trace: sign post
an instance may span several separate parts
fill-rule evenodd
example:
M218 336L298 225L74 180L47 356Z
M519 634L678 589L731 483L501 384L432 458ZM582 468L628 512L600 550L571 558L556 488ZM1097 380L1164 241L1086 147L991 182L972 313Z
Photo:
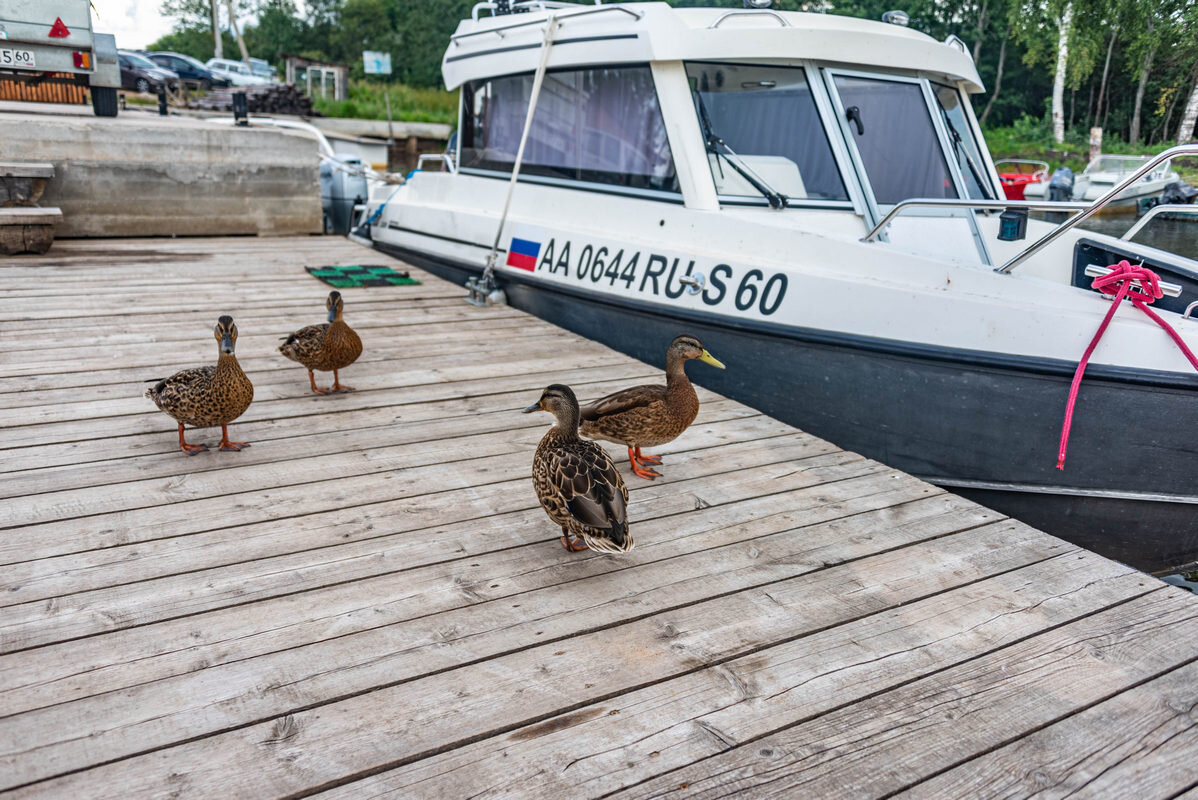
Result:
M363 51L364 70L367 75L374 74L390 75L392 71L390 53L377 51ZM388 123L388 137L387 141L388 153L394 143L392 127L392 114L389 99L389 85L383 89Z

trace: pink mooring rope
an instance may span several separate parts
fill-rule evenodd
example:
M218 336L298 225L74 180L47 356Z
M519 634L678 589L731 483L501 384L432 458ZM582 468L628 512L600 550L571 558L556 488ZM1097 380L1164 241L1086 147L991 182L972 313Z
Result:
M1143 267L1133 267L1125 260L1111 267L1112 272L1094 279L1092 287L1104 293L1115 296L1111 306L1078 364L1072 382L1060 439L1057 468L1063 470L1067 446L1074 408L1082 377L1091 356L1122 301L1126 296L1136 306L1166 331L1197 371L1198 359L1172 327L1147 306L1164 295L1159 288L1159 276L1151 270ZM1133 285L1133 281L1140 281L1140 286Z

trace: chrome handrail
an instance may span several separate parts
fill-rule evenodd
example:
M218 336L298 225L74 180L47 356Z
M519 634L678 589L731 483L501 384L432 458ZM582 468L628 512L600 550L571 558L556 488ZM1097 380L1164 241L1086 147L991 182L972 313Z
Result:
M645 12L638 11L622 6L614 5L589 7L576 11L567 11L556 15L556 22L561 23L573 18L594 14L615 11L623 12L632 16L637 20L641 19ZM455 46L460 45L460 41L467 38L487 34L497 34L502 38L503 32L518 28L545 24L549 18L539 18L532 20L483 30L451 35L450 39Z
M456 172L456 167L451 156L446 153L425 153L418 156L416 170L423 170L423 165L426 160L439 160L447 167L447 171L452 173Z
M899 214L906 209L916 207L943 208L963 208L973 210L1004 210L1010 208L1023 208L1034 210L1079 211L1090 207L1088 203L1075 203L1044 201L982 200L925 198L914 198L898 202L861 241L866 242L874 241L887 225Z
M1020 253L1001 266L994 269L997 273L1008 274L1017 266L1025 261L1081 222L1092 216L1115 199L1127 188L1155 169L1160 164L1179 156L1198 155L1198 144L1178 145L1159 154L1116 185L1104 195L1096 200L1085 210L1079 212L1026 248Z
M728 18L735 16L751 16L765 15L772 16L780 22L782 27L792 27L788 21L779 13L775 11L767 9L743 9L739 10L728 11L720 15L713 23L708 26L709 30L718 28L722 22Z

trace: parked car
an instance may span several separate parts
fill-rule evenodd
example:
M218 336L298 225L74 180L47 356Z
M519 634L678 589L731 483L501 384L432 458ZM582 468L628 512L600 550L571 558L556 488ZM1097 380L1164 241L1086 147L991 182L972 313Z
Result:
M268 81L253 74L248 66L239 61L213 58L208 60L204 65L214 74L228 80L235 86L242 86L265 85Z
M122 88L129 89L144 93L156 93L160 87L168 87L178 82L180 76L173 71L159 66L145 56L131 51L118 50L118 57Z
M196 85L201 89L207 90L216 87L225 87L232 85L230 81L211 72L202 62L188 55L172 52L151 52L146 55L153 62L161 67L174 71L184 82Z
M251 57L249 60L252 73L256 76L264 79L269 83L279 83L277 69L263 59Z

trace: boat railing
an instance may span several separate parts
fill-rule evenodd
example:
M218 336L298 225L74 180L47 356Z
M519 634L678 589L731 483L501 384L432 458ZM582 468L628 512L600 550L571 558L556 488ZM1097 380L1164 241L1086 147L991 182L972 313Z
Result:
M709 30L718 28L726 19L738 16L771 16L778 20L783 28L792 27L788 21L778 12L767 9L740 9L725 12L715 19L708 27Z
M1127 241L1133 241L1135 236L1152 222L1155 217L1165 213L1181 214L1195 217L1195 222L1198 222L1198 206L1173 204L1163 204L1154 206L1147 211L1121 238Z
M1198 144L1178 145L1158 154L1138 169L1113 186L1107 193L1026 248L994 271L1003 274L1009 274L1013 269L1056 240L1083 221L1091 217L1118 197L1123 191L1154 170L1157 166L1180 156L1198 155Z
M426 153L418 155L416 170L423 170L425 161L434 161L441 162L447 172L457 173L456 165L452 157L447 153Z
M563 23L571 19L591 15L614 12L622 12L639 20L643 17L645 12L619 5L604 6L598 5L575 10L564 11L553 15L557 23ZM505 32L524 27L544 25L548 20L542 16L532 20L509 24L486 29L451 35L450 39L453 45L459 46L463 39L489 34L494 34L502 38Z
M1090 207L1090 203L1070 202L997 200L950 199L940 198L911 198L897 203L870 231L861 241L866 242L875 241L896 216L911 208L936 208L965 209L983 211L1000 211L1012 208L1024 208L1030 210L1069 211L1080 211Z

